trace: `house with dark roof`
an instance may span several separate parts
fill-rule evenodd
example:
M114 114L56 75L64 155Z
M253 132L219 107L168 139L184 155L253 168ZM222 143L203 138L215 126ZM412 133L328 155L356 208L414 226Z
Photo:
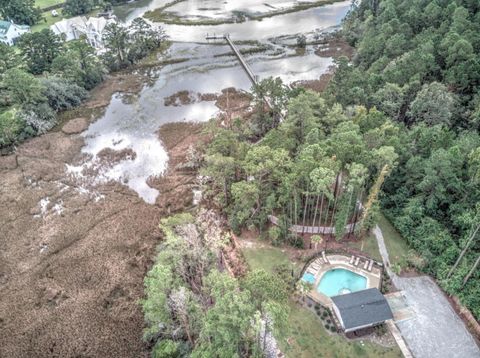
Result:
M21 35L30 31L30 27L27 25L18 25L8 21L4 21L0 20L0 41L10 46L13 46Z
M355 331L363 328L372 327L383 323L388 320L393 318L393 314L387 301L380 291L376 287L355 292L331 297L333 304L333 309L343 329L346 333Z

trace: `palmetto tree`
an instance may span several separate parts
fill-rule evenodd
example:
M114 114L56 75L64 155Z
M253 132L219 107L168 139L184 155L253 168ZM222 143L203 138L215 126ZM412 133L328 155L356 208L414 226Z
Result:
M323 238L319 235L314 235L311 237L311 241L314 243L315 247L315 250L317 250L317 246L323 242Z

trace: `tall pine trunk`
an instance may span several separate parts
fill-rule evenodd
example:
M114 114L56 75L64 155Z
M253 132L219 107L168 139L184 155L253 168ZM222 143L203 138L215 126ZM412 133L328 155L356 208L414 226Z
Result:
M348 210L348 213L347 213L344 225L345 227L347 226L349 217L350 209L349 210L351 203L352 199L354 190L352 188L347 206Z
M338 193L337 195L338 189L338 181L340 176L340 172L339 174L337 174L335 183L334 192L334 203L331 220L330 223L330 227L333 227L335 214L338 198Z
M309 195L307 190L307 194L305 196L305 201L303 213L302 226L302 235L304 234L305 226L306 214L308 206L308 201Z
M328 198L328 202L326 210L325 220L324 221L324 225L326 226L328 222L328 217L330 209L331 201L331 200L332 199Z
M323 208L324 198L324 194L322 193L320 208L319 221L319 227L322 227L321 224L322 226L322 218ZM322 234L324 234L324 229L322 228Z
M315 207L313 221L312 227L316 228L315 227L315 224L317 215L318 205L320 197L320 196L321 195L317 194L315 205Z
M479 265L480 263L480 255L479 255L474 265L465 278L463 282L462 287L463 288L470 278Z
M460 262L470 246L470 245L480 228L480 223L473 232L473 233L469 238L464 248L460 254L454 265L450 270L447 275L447 278L449 278Z

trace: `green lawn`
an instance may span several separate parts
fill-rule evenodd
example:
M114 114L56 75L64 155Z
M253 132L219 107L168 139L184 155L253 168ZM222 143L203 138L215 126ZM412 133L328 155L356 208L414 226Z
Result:
M282 252L281 249L273 247L263 247L261 248L243 248L242 251L247 262L250 268L257 269L263 269L269 272L273 272L274 267L285 263L290 264L294 266L285 253Z
M69 17L70 16L65 16L63 15L61 10L60 10L57 17L52 16L50 11L44 12L43 11L42 16L46 19L44 20L40 20L38 24L32 26L31 31L33 32L37 32L49 27L55 23ZM100 9L94 9L89 13L85 15L82 15L87 17L96 16L100 11Z
M341 358L358 357L373 358L382 357L391 358L402 357L401 353L398 347L390 348L385 348L370 342L350 341L341 336L327 333L323 325L313 312L291 301L290 306L290 312L287 327L283 330L277 336L281 350L285 353L287 357L296 358L313 358L322 357ZM290 263L299 270L302 268L300 263L292 263L286 254L281 251L281 249L273 247L253 247L241 249L247 262L251 269L264 269L271 272L275 266L284 263Z
M385 357L389 358L402 357L399 347L387 348L365 341L350 341L341 336L327 333L320 321L313 312L294 303L290 303L289 325L284 331L280 333L279 342L281 349L287 357L296 358L314 358L323 357L340 358L361 357L370 358Z
M40 8L42 9L48 7L55 5L60 4L65 2L65 0L35 0L35 5Z
M406 256L409 250L408 244L404 238L398 232L383 214L380 214L379 217L378 224L382 231L386 246L389 254L390 262L393 264L400 264L402 256Z
M375 236L371 233L362 241L349 242L348 241L347 246L354 249L362 251L365 253L371 258L377 261L381 262L382 258L380 254L377 242Z
M35 24L31 29L32 32L37 32L49 27L55 23L62 20L64 17L61 12L62 11L59 11L59 15L57 17L53 17L50 12L45 12L41 15L46 19L44 20L40 20L39 23Z

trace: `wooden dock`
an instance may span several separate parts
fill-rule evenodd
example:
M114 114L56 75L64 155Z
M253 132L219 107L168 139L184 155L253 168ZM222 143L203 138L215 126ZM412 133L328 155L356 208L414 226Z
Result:
M247 74L249 78L253 85L257 85L258 83L258 78L245 60L237 47L230 38L230 34L221 35L223 36L209 35L207 33L206 39L209 40L225 40L231 48L235 55L239 61L242 67Z
M225 40L231 48L253 85L255 86L259 84L258 78L248 64L240 52L238 48L231 39L229 34L225 34L220 36L216 35L212 35L206 34L206 40ZM263 96L264 101L271 110L273 110L273 106L271 100L267 96ZM279 113L280 119L282 120L284 119L283 114Z

